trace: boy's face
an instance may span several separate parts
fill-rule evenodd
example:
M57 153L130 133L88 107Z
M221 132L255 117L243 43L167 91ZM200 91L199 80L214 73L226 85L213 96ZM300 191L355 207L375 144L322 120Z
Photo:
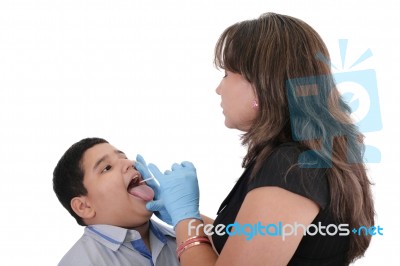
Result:
M86 151L82 159L82 168L84 172L84 178L83 183L88 192L85 197L88 203L95 213L93 217L84 221L89 224L107 224L127 228L139 226L147 222L153 214L147 210L145 206L146 202L152 200L154 196L153 190L144 183L138 184L142 179L141 175L133 166L133 161L127 159L125 154L107 143L102 143L94 146Z

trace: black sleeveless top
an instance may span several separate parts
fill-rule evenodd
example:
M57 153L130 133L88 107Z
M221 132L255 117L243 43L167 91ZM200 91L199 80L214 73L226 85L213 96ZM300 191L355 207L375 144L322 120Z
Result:
M303 168L297 165L299 156L303 151L294 143L287 143L279 146L272 152L256 175L250 180L251 172L254 166L253 162L244 172L218 210L214 225L223 224L226 226L234 223L240 208L248 192L255 188L267 186L274 186L282 188L310 199L320 206L320 210L312 224L324 226L331 224L339 225L329 211L329 205L330 199L329 186L326 174L326 169L322 168ZM345 262L345 257L349 247L349 235L341 236L337 233L336 235L327 235L324 230L325 235L317 234L313 236L306 234L302 239L298 247L288 265L297 265L334 266L347 265ZM212 237L214 245L218 253L221 253L226 241L229 236L226 234L221 236L214 233ZM330 226L330 232L334 232L334 228ZM349 226L345 227L350 230Z

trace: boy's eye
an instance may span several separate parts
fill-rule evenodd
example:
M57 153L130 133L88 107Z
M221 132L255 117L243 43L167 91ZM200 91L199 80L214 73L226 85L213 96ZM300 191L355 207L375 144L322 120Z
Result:
M109 171L111 169L111 165L107 165L102 171L102 173Z

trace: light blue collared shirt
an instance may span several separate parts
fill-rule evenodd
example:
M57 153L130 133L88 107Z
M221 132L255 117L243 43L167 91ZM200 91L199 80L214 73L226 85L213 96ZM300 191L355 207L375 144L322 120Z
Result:
M173 230L156 223L155 221L150 221L149 238L150 236L151 253L147 248L139 233L135 230L131 230L109 225L91 225L86 227L83 235L64 256L58 265L63 266L121 266L136 265L140 266L159 265L161 266L166 265L180 265L175 254L176 249L175 234Z

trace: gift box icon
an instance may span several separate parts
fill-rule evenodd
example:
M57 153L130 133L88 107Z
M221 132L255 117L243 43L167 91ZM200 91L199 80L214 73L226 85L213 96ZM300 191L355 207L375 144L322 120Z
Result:
M360 132L365 133L378 131L382 129L382 122L379 101L376 74L374 69L368 69L356 71L343 71L333 74L333 77L324 75L291 79L286 82L286 88L288 100L293 139L298 141L311 140L313 139L320 140L325 149L325 152L330 152L332 148L333 139L338 136L346 136L346 132L345 128L341 122L335 120L329 112L328 101L330 90L334 85L338 88L342 96L343 108L350 112L353 119ZM315 151L306 151L301 154L299 158L299 163L304 167L320 167L324 168L331 167L331 160L318 160ZM368 163L378 163L381 159L380 151L376 147L368 145L364 145L364 151L363 158L353 158L349 155L347 160L351 163L356 163L363 160ZM318 126L313 127L309 130L300 124L299 118L306 108L312 116L309 123L317 123L322 119L327 127L323 130L317 130ZM344 66L347 44L347 40L339 40L342 58L342 66ZM350 68L362 62L373 55L369 48ZM338 69L333 65L320 54L316 54L317 58L332 66L332 68ZM350 145L359 145L356 140L349 141ZM316 94L325 94L317 98Z

